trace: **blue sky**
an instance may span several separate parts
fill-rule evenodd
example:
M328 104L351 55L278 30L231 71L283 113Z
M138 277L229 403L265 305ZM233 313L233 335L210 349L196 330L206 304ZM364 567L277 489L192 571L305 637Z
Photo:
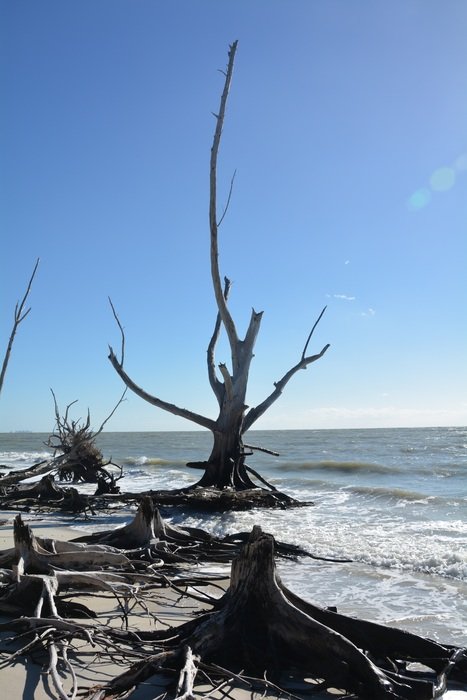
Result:
M96 428L116 402L123 388L106 356L109 342L117 349L120 339L107 299L110 294L126 331L126 370L149 393L215 418L216 404L207 381L206 352L216 313L209 271L208 170L213 130L229 43L238 38L237 60L219 159L219 208L225 203L232 174L237 171L232 203L220 231L220 272L232 278L231 309L241 333L253 308L265 311L250 376L249 405L254 406L269 394L273 385L299 358L310 328L325 303L329 308L314 334L312 352L331 342L325 358L294 377L283 396L255 426L263 429L467 425L466 323L467 115L467 4L461 0L434 1L238 0L234 2L207 0L84 0L77 2L19 0L0 4L1 168L0 351L6 347L15 301L21 297L37 256L41 262L30 298L31 312L19 329L0 401L0 430L52 430L54 419L51 387L62 406L78 398L75 418L89 410ZM111 430L184 430L196 427L130 396L109 424ZM217 361L229 361L228 348L220 343Z

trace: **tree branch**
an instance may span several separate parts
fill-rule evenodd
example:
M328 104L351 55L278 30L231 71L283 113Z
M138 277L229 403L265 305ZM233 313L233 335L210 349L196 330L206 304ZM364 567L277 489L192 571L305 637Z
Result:
M302 360L304 359L306 354L307 348L314 331L326 310L327 306L325 306L322 310L314 324L310 332L304 347L302 354Z
M245 417L243 427L243 432L246 432L260 416L264 414L268 409L279 397L287 384L299 369L306 369L308 365L316 361L322 357L330 346L329 344L325 345L320 353L307 357L306 353L310 340L315 329L322 317L326 309L326 305L322 310L314 324L309 334L303 349L300 361L285 374L279 381L274 384L275 388L273 392L259 405L251 409Z
M252 311L249 324L244 340L241 344L243 355L247 354L250 355L247 367L248 369L253 355L253 349L256 342L256 339L259 332L263 314L263 312L256 312L253 308Z
M308 365L318 360L323 356L330 346L328 343L318 354L303 358L282 377L283 378L274 384L275 388L273 392L260 404L249 411L245 418L242 432L246 432L259 417L264 414L267 409L277 400L282 393L286 385L298 370L302 369L306 369Z
M237 40L229 47L228 61L223 92L221 96L219 111L216 117L216 126L211 150L210 167L210 202L209 209L210 237L211 243L210 247L211 273L217 306L228 337L232 353L234 369L235 371L238 339L235 325L226 303L221 284L218 260L218 234L217 211L217 160L224 119L227 100L231 82L237 44Z
M164 410L174 415L180 416L212 431L215 430L216 425L215 421L184 408L179 407L174 404L169 403L150 394L145 391L134 382L127 374L115 355L113 349L109 346L109 360L117 373L128 388L141 398L155 406Z
M233 190L233 187L236 175L236 170L235 170L231 179L231 180L228 197L227 200L224 210L220 219L217 223L217 227L218 229L221 225L227 213L230 203Z
M108 298L113 314L121 333L121 357L120 364L123 365L124 361L125 338L124 331L111 299L110 296Z
M123 328L110 297L109 300L113 314L121 333L121 361L118 360L111 346L109 346L110 353L108 357L113 367L127 387L137 395L153 405L173 414L182 417L210 430L215 429L215 423L213 420L167 402L153 396L145 391L134 382L127 374L123 368L125 337ZM126 393L126 389L117 405L101 427L100 432L108 420L122 401Z
M99 435L103 430L104 427L114 414L120 405L125 399L126 391L127 393L127 388L125 388L119 400L112 410L109 415L105 418L100 427L93 435L93 439Z
M30 307L24 312L24 307L30 292L31 288L39 263L39 257L36 262L25 293L20 303L18 301L15 307L13 327L10 336L0 372L0 394L2 390L5 376L10 357L13 344L18 327L30 312Z
M215 352L215 348L219 337L221 325L221 317L218 311L214 330L208 347L207 354L208 376L211 387L217 399L219 406L222 404L224 393L224 386L219 380L216 375ZM227 301L231 287L231 282L226 276L224 279L224 290L223 292L225 300Z
M250 444L244 443L244 448L253 451L260 451L267 454L275 456L280 456L280 453L277 452L261 446L252 445Z
M234 392L233 387L232 379L230 375L227 367L225 363L219 363L219 369L223 377L225 390L228 400L232 400Z

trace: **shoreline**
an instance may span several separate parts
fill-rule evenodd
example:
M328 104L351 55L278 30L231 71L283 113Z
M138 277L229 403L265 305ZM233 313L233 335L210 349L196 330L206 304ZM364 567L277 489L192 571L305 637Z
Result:
M126 618L118 601L114 595L103 592L84 591L73 595L73 601L84 604L97 614L95 623L122 629L140 631L174 627L193 618L203 610L201 602L189 598L181 600L180 593L168 588L157 588L158 594L150 597L146 610L133 608ZM47 669L48 661L44 653L44 663L34 663L28 658L18 657L13 665L5 666L2 674L3 688L7 697L12 700L49 700L62 697L53 686L53 681ZM131 665L135 659L128 658L126 663L105 658L89 643L81 640L73 643L73 666L79 691L101 684L104 685ZM30 525L35 536L65 542L82 534L83 521L70 523L67 516L53 515L28 514L22 514L23 522ZM214 700L225 700L226 695L232 700L251 700L255 698L276 698L285 693L275 692L273 688L266 689L242 688L236 683L214 690L204 682L200 672L194 689L197 696L206 695ZM165 686L153 676L139 685L131 695L132 700L153 700L164 692ZM13 522L17 512L0 511L0 552L13 547ZM357 696L335 689L313 693L315 700L331 700L335 698L354 700ZM467 700L467 691L451 690L442 697L446 700ZM58 667L65 691L71 693L72 683L69 672L65 676L63 668ZM290 690L292 696L303 698L309 697L310 689L303 686L303 693L299 687ZM216 598L221 595L217 587L204 589ZM14 636L11 632L1 631L0 640ZM133 514L128 511L118 513L122 518L131 519ZM196 574L203 574L203 563L196 565ZM228 588L230 578L221 585L224 591ZM13 619L2 615L0 622ZM92 620L85 620L86 625L93 624ZM113 522L112 526L116 528L121 524ZM208 564L204 564L204 568L213 568Z

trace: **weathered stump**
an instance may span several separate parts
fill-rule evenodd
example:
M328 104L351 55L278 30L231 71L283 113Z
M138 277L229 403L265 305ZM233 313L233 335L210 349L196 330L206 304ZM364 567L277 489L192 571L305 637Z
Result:
M148 660L139 662L107 686L94 689L87 697L96 700L118 697L154 674L178 668L181 674L190 660L189 677L193 683L197 662L238 673L242 670L259 679L270 678L278 685L284 677L324 679L325 687L339 687L371 700L429 699L439 697L446 684L446 674L455 667L467 680L467 665L465 651L442 646L416 636L371 623L364 623L309 605L286 590L276 573L274 561L274 541L271 535L264 535L259 527L255 527L241 554L233 561L230 588L218 602L215 611L166 632L153 633L152 639L158 644L160 651ZM419 660L436 671L430 681L406 668L405 662ZM376 660L381 653L385 654L384 665Z
M136 514L132 521L123 527L84 535L74 539L73 542L107 544L122 550L133 559L160 557L166 563L178 563L209 560L229 563L248 539L248 533L235 533L220 539L199 528L173 525L162 518L151 497L145 495L141 500ZM276 553L282 556L290 557L305 556L313 557L313 555L297 546L281 542L275 542Z

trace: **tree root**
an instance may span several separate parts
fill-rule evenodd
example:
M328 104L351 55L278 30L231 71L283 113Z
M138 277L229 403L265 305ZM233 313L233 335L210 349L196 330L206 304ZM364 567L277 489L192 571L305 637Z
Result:
M280 682L281 672L298 677L324 678L326 687L338 687L372 700L423 700L441 696L448 675L455 667L463 680L467 682L467 658L465 650L446 647L413 635L379 625L363 622L325 611L302 601L282 585L275 571L273 538L255 527L241 554L232 562L231 586L216 607L216 611L157 635L158 651L147 659L137 663L106 686L92 689L86 696L87 700L101 700L119 697L153 675L173 670L190 679L178 692L191 698L195 669L195 658L226 670L228 674L237 673L242 669L257 678L269 677ZM406 662L421 661L435 672L429 681L406 667ZM384 663L377 660L382 652L387 657ZM393 670L387 670L389 661Z
M212 487L203 487L195 484L193 487L176 490L151 492L152 496L160 506L178 506L208 512L243 511L255 508L266 508L285 509L315 505L311 502L305 502L299 501L284 493L276 490L274 491L256 487L242 490L236 490L232 488L219 489Z
M244 543L248 540L248 533L235 533L220 539L199 528L178 527L163 520L152 499L148 496L143 496L134 519L126 525L116 529L84 535L74 539L74 543L98 543L107 544L122 550L132 560L144 558L153 561L158 556L166 563L205 561L230 562L239 552ZM288 557L308 556L313 557L310 553L295 545L280 542L276 542L276 555Z
M0 631L16 631L15 643L24 645L6 658L5 664L24 654L47 653L49 673L58 699L69 700L77 693L77 682L67 649L77 639L98 648L99 657L125 663L126 671L106 684L82 691L88 700L128 697L136 686L156 674L166 684L168 675L174 678L176 700L193 700L198 669L207 677L231 683L245 682L290 693L291 679L303 683L316 679L308 688L340 688L369 700L426 700L442 696L450 678L467 686L467 650L445 646L410 633L338 614L302 600L283 585L274 567L275 539L256 526L232 563L230 586L220 598L196 594L196 588L211 581L192 574L170 575L169 569L160 570L148 561L138 568L125 550L114 548L123 532L126 542L138 543L147 548L147 540L165 536L167 544L190 542L195 533L163 522L150 499L144 499L134 520L116 536L102 535L114 544L101 544L95 534L90 544L36 538L18 515L15 522L15 557L9 570L3 570L0 591L0 612L24 616L0 625ZM149 615L149 602L155 602L165 586L204 603L204 612L175 627L136 630L128 627L128 616L135 605ZM98 591L114 596L121 611L122 629L95 623L77 623L78 616L92 619L92 611L80 603L64 599L84 592ZM71 695L63 688L62 671L71 679ZM413 670L413 663L423 664L423 673ZM204 545L212 545L211 537L204 533ZM92 571L80 570L85 561ZM72 615L75 620L64 620L64 615ZM240 545L228 542L229 550Z

